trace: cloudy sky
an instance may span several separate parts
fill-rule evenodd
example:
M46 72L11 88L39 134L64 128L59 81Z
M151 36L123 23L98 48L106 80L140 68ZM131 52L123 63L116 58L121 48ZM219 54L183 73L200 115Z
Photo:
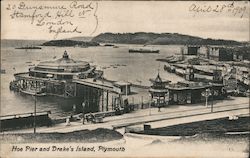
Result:
M20 6L20 1L9 2L5 1L1 1L2 5L1 12L2 25L1 32L2 38L7 39L57 39L78 36L94 36L106 32L122 33L127 32L142 32L171 33L178 33L192 35L206 38L229 39L243 41L249 41L249 3L247 2L224 2L179 2L169 1L163 2L147 1L125 2L120 1L114 2L109 1L101 2L83 2L61 1L58 2L42 1L25 1L25 6L53 6L64 5L67 9L72 10L74 15L78 15L82 10L82 6L86 6L91 3L88 14L83 19L76 16L62 19L73 23L70 27L65 24L65 30L72 30L76 27L79 32L69 33L62 33L55 37L55 33L49 33L48 27L51 25L36 26L35 22L31 25L31 18L17 18L11 19L10 15L17 11L21 12L24 14L32 14L34 9L25 10L23 9L16 9L19 4ZM209 6L214 9L218 6L218 9L224 8L222 12L216 13L212 11L196 12L190 10L195 7L197 10L197 7L207 10ZM35 13L43 15L50 10L52 18L58 10L51 10L47 9L41 10L38 9ZM14 9L7 10L9 3L12 8L15 5ZM47 19L47 22L51 23L51 21L56 20ZM61 26L59 25L54 26L55 29ZM76 8L70 8L74 4Z

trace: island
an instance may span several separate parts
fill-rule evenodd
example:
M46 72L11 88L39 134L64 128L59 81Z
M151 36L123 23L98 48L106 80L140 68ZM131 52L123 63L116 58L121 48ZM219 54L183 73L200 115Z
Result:
M240 42L231 40L213 39L208 38L206 39L199 37L187 35L185 35L177 33L155 33L141 32L138 32L134 33L103 33L96 36L91 40L92 42L105 43L112 43L129 44L133 44L154 45L232 45L241 45L244 43Z
M46 42L41 45L44 46L50 46L65 47L84 47L99 46L99 43L90 41L90 42L81 41L69 40L52 40L47 42Z

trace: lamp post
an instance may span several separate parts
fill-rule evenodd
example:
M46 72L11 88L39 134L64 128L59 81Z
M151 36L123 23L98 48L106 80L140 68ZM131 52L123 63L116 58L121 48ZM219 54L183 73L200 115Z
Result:
M82 117L83 121L82 123L84 124L85 120L84 113L85 103L83 101L82 106L82 115L83 119Z
M213 111L213 103L214 97L214 93L213 82L212 85L212 99L211 110L211 114Z
M211 108L211 112L213 112L213 105L214 95L214 91L213 82L210 83L211 87L211 93L212 97Z
M142 110L144 105L143 104L143 96L141 96L141 108Z
M208 98L211 94L210 90L208 89L206 89L203 93L202 91L202 96L204 96L206 100L205 105L207 108L208 106Z
M36 97L37 93L35 91L34 98L35 96L34 107L34 117L33 124L34 130L34 134L36 134L36 101L37 103Z
M151 115L151 108L152 98L151 94L149 94L150 98L149 105L149 115Z
M126 84L126 88L125 86L126 90L125 88L126 92L125 91L126 95L126 99L127 98L128 92L127 93L128 87L127 88L128 84L127 86L128 81Z

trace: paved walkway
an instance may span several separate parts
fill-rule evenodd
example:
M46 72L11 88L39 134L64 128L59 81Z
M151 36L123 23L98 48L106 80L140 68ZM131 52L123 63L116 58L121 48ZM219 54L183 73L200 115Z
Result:
M127 114L116 116L104 118L104 123L92 124L88 123L83 125L80 121L75 122L71 122L71 126L66 126L65 123L59 124L55 126L51 127L41 127L37 128L37 133L50 132L62 132L62 133L75 131L80 130L88 129L90 130L98 128L107 128L111 129L116 128L120 128L128 126L139 125L145 123L150 123L153 128L162 126L173 125L183 123L199 121L219 118L226 117L233 115L249 114L249 98L238 97L236 98L231 98L226 100L214 102L213 114L211 111L211 106L207 107L203 104L176 106L173 105L165 108L162 108L160 113L157 108L145 109L138 110ZM22 130L11 131L7 133L32 133L34 129L26 129Z

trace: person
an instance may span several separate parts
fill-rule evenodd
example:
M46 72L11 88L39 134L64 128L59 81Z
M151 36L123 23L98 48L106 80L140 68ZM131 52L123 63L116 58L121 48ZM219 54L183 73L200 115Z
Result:
M70 118L68 116L66 119L66 126L70 126L71 125L70 122Z
M76 105L74 104L72 108L73 114L76 114Z
M84 109L85 107L85 102L83 102L82 105L82 122L84 125L85 119Z
M158 112L161 112L161 107L162 106L158 105Z
M82 124L86 123L85 122L85 114L83 114L82 119Z
M90 114L90 120L93 124L94 120L94 116L91 112Z

